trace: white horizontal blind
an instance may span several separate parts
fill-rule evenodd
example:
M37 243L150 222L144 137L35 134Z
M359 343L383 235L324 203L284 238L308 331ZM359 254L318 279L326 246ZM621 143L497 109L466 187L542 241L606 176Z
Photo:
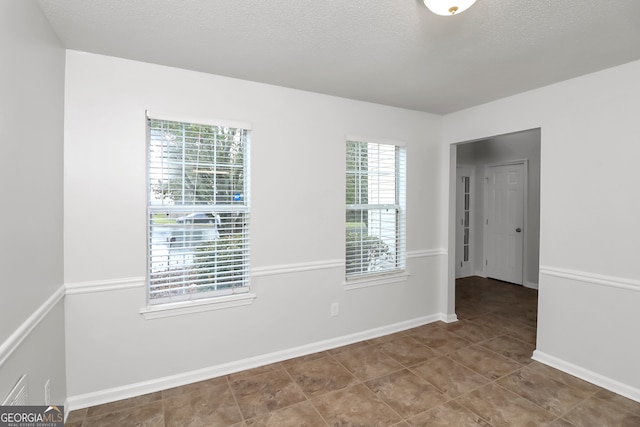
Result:
M249 131L245 129L170 121L150 118L148 124L148 256L149 305L197 299L248 292L249 262L249 196L248 191Z
M346 277L351 278L371 274L399 271L405 269L405 170L406 166L405 149L391 144L382 144L357 141L347 141L346 190Z

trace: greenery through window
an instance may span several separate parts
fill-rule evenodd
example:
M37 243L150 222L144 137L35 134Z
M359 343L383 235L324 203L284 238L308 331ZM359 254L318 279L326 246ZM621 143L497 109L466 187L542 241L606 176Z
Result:
M347 141L346 162L346 272L347 278L370 274L396 271L404 269L404 242L405 228L404 224L405 196L404 184L405 166L405 149L396 145L354 141Z
M169 121L150 118L148 122L148 220L149 304L155 304L221 296L248 291L249 250L248 149L249 133L247 129Z

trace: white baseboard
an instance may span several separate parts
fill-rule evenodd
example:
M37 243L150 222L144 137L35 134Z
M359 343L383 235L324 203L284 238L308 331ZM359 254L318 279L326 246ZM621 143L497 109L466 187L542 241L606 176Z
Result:
M440 320L446 323L453 323L458 321L457 314L454 313L449 315L443 314L440 315Z
M533 353L532 359L544 364L560 370L601 387L640 403L640 389L628 385L576 365L545 353L536 349Z
M65 413L71 411L155 392L246 370L310 354L335 348L413 328L438 321L452 322L457 320L457 316L439 313L360 332L271 353L179 374L94 392L70 396L65 403Z
M538 290L538 283L528 282L530 281L524 281L523 286L527 288Z

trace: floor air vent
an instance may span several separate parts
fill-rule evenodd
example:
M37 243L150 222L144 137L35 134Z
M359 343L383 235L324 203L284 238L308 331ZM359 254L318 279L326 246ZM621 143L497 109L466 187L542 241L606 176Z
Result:
M11 391L3 401L2 406L28 406L27 380L27 376L25 373L18 381Z

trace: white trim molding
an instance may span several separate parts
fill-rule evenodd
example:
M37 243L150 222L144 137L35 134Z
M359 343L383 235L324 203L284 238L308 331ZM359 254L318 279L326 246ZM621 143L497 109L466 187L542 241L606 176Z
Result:
M564 360L548 354L536 349L533 353L532 359L544 364L560 370L596 385L638 402L640 402L640 389L633 387L571 363Z
M617 288L640 292L640 280L627 279L613 276L603 275L585 272L559 268L545 266L540 268L540 275L543 275L571 280L584 282L592 284Z
M66 292L67 295L90 293L121 290L142 287L146 286L146 278L144 277L137 277L117 279L112 279L96 281L69 283L65 284Z
M330 259L330 260L311 262L303 262L292 264L287 264L273 265L265 267L256 267L251 270L251 277L275 276L281 274L301 273L302 272L324 270L336 268L345 268L345 263L344 259ZM428 249L416 251L407 251L407 259L431 257L443 255L447 255L447 250L442 248Z
M250 273L252 277L257 277L277 275L320 270L338 268L344 268L345 264L345 259L337 259L335 260L327 260L323 261L289 264L277 265L262 267L252 268Z
M448 253L447 249L443 248L436 248L438 249L421 250L411 251L407 251L407 259L427 257L442 256L447 255Z
M443 320L443 314L422 317L331 339L307 344L284 350L204 368L166 377L130 384L124 386L68 397L64 408L70 411L142 395L234 373L310 354L319 352L394 333Z
M260 277L294 273L323 270L326 269L345 268L345 259L333 259L313 262L308 262L288 264L274 265L262 267L256 267L251 269L251 277ZM447 250L443 248L412 251L407 251L406 257L409 259L447 255Z
M41 305L14 331L0 346L0 367L8 359L19 346L40 323L57 304L62 301L65 295L65 286L61 285L45 302Z

